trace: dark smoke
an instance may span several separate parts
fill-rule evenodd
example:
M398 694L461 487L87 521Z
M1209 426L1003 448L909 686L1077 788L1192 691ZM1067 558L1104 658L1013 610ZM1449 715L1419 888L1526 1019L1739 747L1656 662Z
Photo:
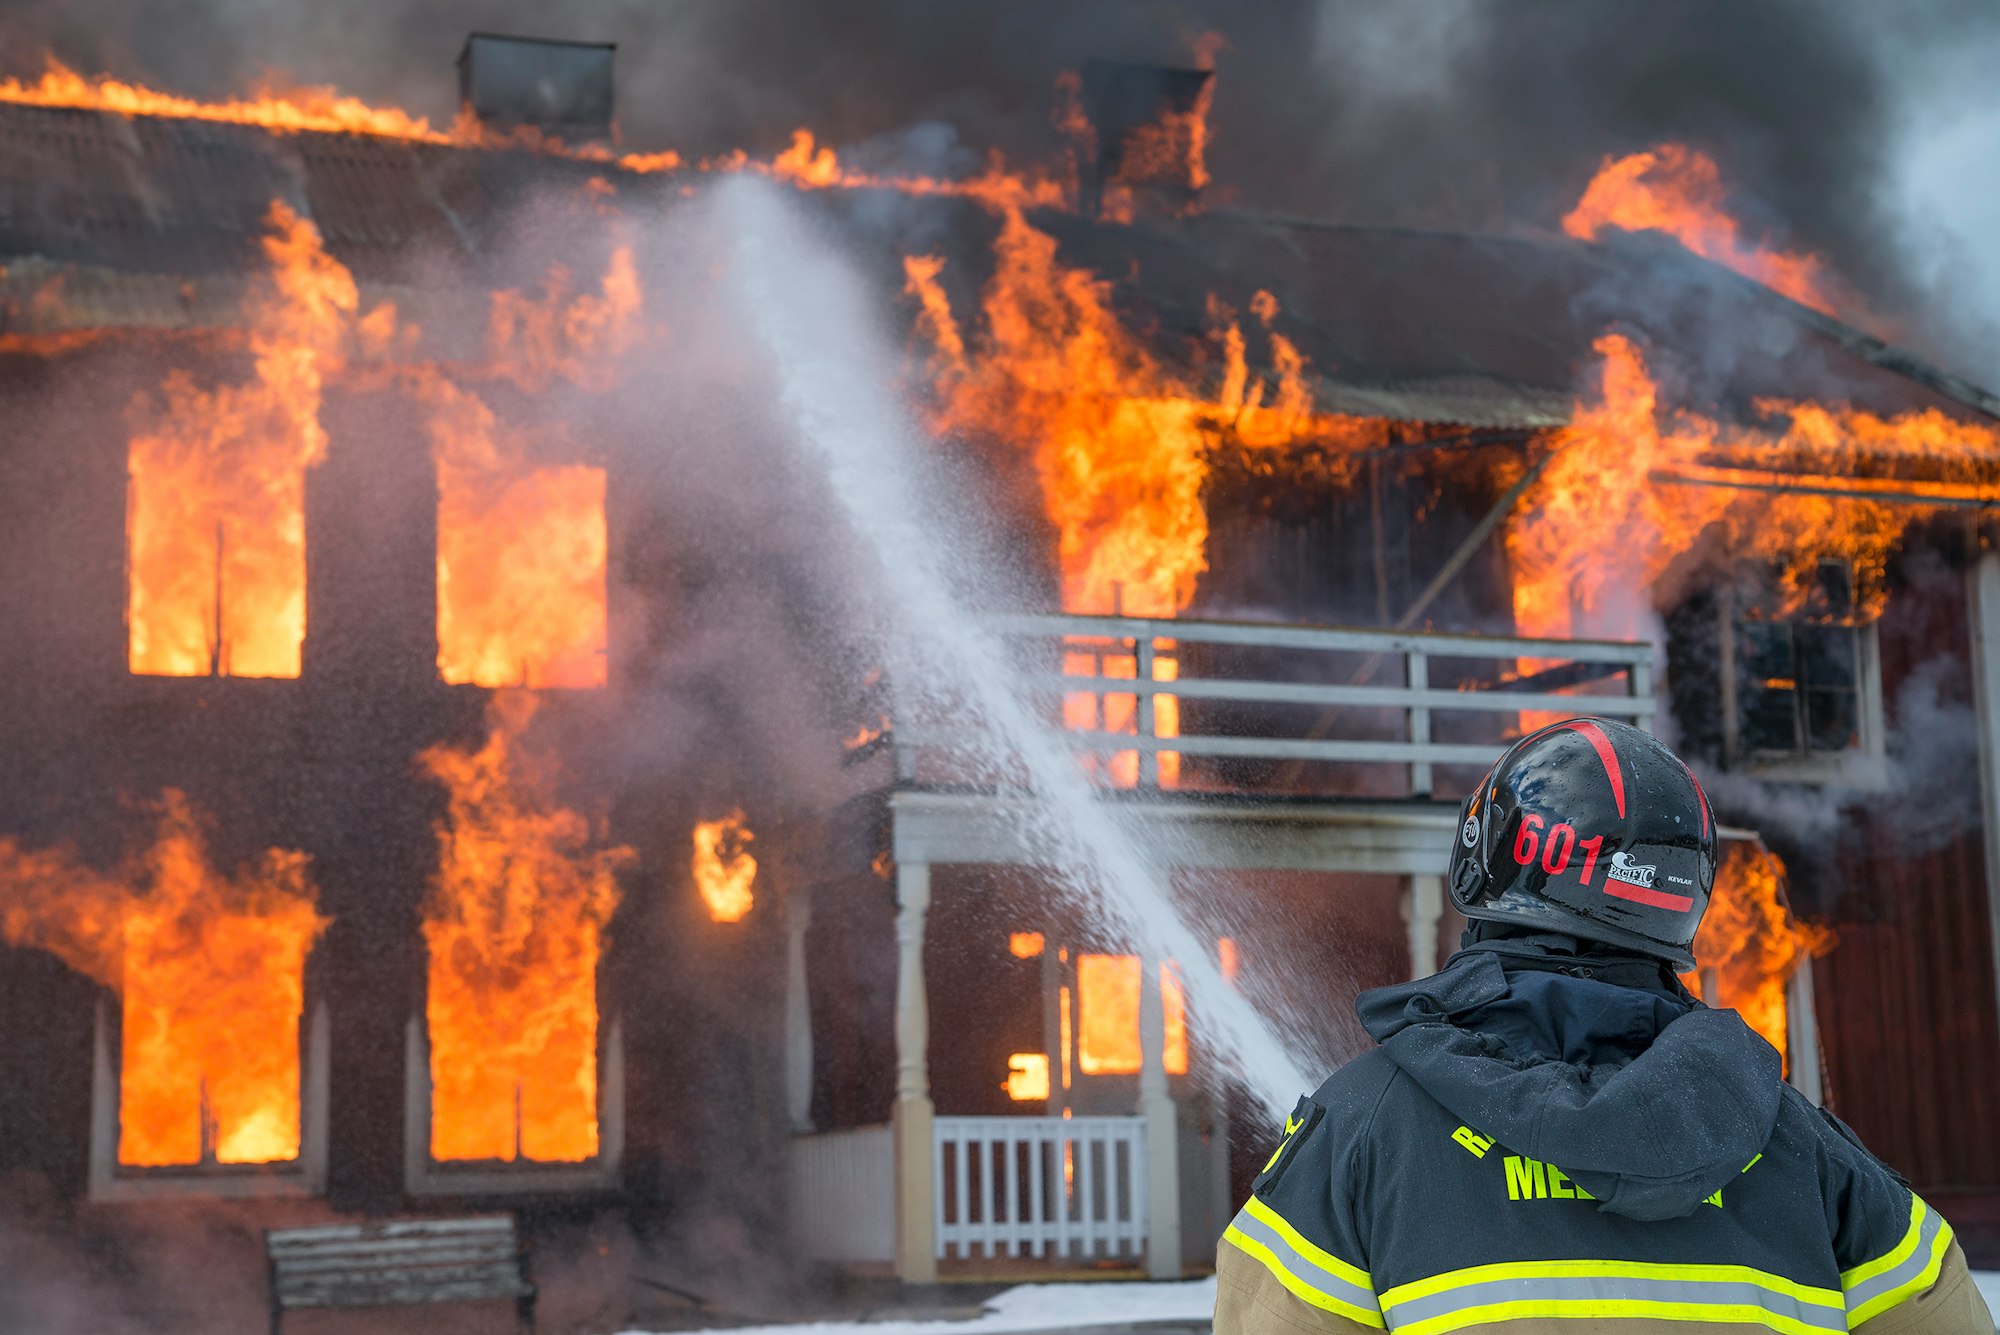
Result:
M1968 101L1987 83L1964 53L1994 47L2000 13L1959 0L1834 7L1803 0L1417 0L1398 4L1223 0L860 1L835 6L787 0L607 0L555 10L531 0L379 0L360 6L275 5L263 0L12 0L2 67L33 74L45 50L83 70L135 77L205 97L245 91L272 73L410 107L444 124L454 112L453 58L469 29L618 41L618 108L625 143L702 155L736 147L769 153L801 124L843 148L868 144L928 169L965 165L991 145L1024 159L1047 159L1060 148L1047 114L1055 75L1093 56L1187 64L1200 34L1222 34L1211 162L1218 182L1247 205L1339 217L1455 227L1554 226L1603 156L1682 138L1716 155L1751 227L1817 251L1910 336L1941 341L1942 317L1918 318L1924 286L1941 281L1934 247L1905 256L1897 190L1912 106L1959 87Z

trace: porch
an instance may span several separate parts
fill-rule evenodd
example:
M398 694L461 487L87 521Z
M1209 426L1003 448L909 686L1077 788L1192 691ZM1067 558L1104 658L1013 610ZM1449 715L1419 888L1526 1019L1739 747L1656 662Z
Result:
M1397 878L1408 977L1435 969L1446 910L1443 878L1460 798L1529 715L1592 712L1648 726L1655 709L1650 645L1110 617L1021 616L1000 623L1030 662L1048 667L1034 678L1080 757L1101 779L1097 795L1146 846L1171 849L1174 873L1306 873ZM885 800L895 895L895 1092L888 1124L808 1131L812 1068L804 938L811 905L794 900L791 1059L794 1117L791 1214L801 1249L824 1261L889 1266L906 1283L1018 1265L1127 1266L1157 1278L1179 1277L1188 1254L1208 1250L1208 1223L1228 1202L1228 1168L1190 1140L1184 1013L1178 1071L1170 1070L1170 961L1121 957L1137 976L1137 1067L1123 1082L1071 1080L1084 1054L1053 1002L1081 962L1052 941L1042 957L1048 1040L1040 1056L1046 1113L965 1116L934 1104L931 990L925 967L935 868L1035 868L1048 862L1032 833L1032 797L965 783L959 759L978 738L892 709L879 749L895 763Z

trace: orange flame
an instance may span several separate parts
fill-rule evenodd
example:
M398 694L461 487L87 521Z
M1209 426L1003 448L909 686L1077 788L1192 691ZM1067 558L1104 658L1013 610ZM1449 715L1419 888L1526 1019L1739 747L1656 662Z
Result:
M982 294L983 324L973 340L965 338L941 284L942 261L934 257L905 258L906 290L919 304L918 327L935 349L929 368L938 394L933 423L938 432L999 439L1033 456L1047 515L1056 530L1065 611L1170 618L1187 606L1206 567L1207 517L1203 502L1210 450L1225 440L1263 451L1314 440L1352 448L1387 439L1386 423L1316 412L1297 346L1273 330L1268 333L1276 385L1250 374L1242 330L1226 307L1211 303L1224 367L1213 393L1169 369L1118 319L1109 282L1058 262L1056 242L1010 209L996 244L997 268ZM1068 727L1132 732L1139 713L1135 695L1107 695L1101 711L1094 696L1078 693L1064 701ZM1066 655L1065 673L1092 676L1136 676L1135 659L1114 646L1076 643ZM1178 701L1157 695L1153 731L1159 737L1178 735ZM1112 757L1112 782L1130 787L1138 773L1136 752ZM1267 329L1278 312L1274 297L1259 292L1252 305ZM1155 680L1173 680L1178 662L1170 656L1155 659ZM1176 782L1178 755L1160 755L1162 784Z
M713 921L730 924L744 919L754 905L753 890L758 864L746 847L755 837L744 823L743 813L739 810L717 820L696 823L692 834L691 875Z
M1135 1074L1141 1069L1140 995L1142 975L1139 957L1081 954L1076 957L1078 1069L1085 1075ZM1165 1036L1163 1061L1170 1074L1186 1074L1188 1063L1185 993L1176 969L1162 965L1161 978Z
M119 1161L136 1167L295 1160L300 1146L300 1041L305 958L327 921L318 914L304 854L275 850L231 876L216 869L209 858L202 820L182 793L164 793L154 843L110 878L88 868L69 850L26 851L10 839L0 839L0 886L6 890L0 933L12 945L46 949L80 972L122 994Z
M317 229L281 202L272 203L264 249L272 268L249 309L255 380L203 391L183 369L170 373L162 388L162 403L135 403L132 416L140 425L129 446L129 663L133 672L180 676L216 675L297 677L305 628L304 476L324 457L326 441L318 416L324 380L337 370L359 295L348 271L325 253Z
M1716 163L1705 154L1673 142L1620 158L1606 157L1576 207L1561 221L1564 232L1581 239L1596 239L1608 229L1627 231L1657 230L1673 236L1689 250L1744 275L1796 301L1830 315L1835 313L1820 259L1743 242L1738 223L1724 208L1725 193Z
M419 377L416 391L431 403L430 431L439 484L438 567L439 671L446 682L491 686L596 687L606 684L606 473L600 466L538 462L542 458L582 453L558 425L537 433L505 424L478 396L433 374ZM488 349L494 373L535 394L562 379L583 388L603 390L614 382L618 359L639 339L642 296L630 248L615 250L598 294L569 295L566 271L552 271L539 301L511 291L494 294Z
M1792 916L1782 891L1784 864L1773 854L1756 844L1735 840L1725 844L1712 898L1694 946L1700 971L1715 970L1719 993L1715 1003L1739 1011L1747 1024L1782 1053L1786 1053L1788 1008L1785 988L1794 973L1833 945L1832 931L1801 923ZM1700 991L1699 974L1684 979L1691 990Z
M283 131L341 132L449 143L452 137L434 130L426 120L393 108L377 108L330 88L270 89L250 98L210 102L173 95L101 76L88 79L51 58L40 81L30 84L12 78L0 83L0 102L106 111L125 115L190 119L252 125Z
M477 752L434 747L420 761L449 791L448 817L438 826L440 870L424 909L423 931L430 955L427 1012L433 1090L431 1152L435 1159L583 1161L598 1153L598 966L604 929L620 899L616 873L635 858L630 849L608 845L600 828L556 799L556 768L520 744L539 702L527 692L501 692L492 699L490 736Z
M1691 412L1664 408L1640 347L1624 335L1606 334L1594 344L1601 358L1594 388L1549 442L1552 457L1506 535L1515 576L1514 607L1519 632L1538 637L1589 635L1641 638L1651 591L1677 560L1708 539L1738 559L1768 562L1778 573L1782 612L1804 601L1821 558L1842 557L1854 567L1858 606L1864 615L1880 610L1886 559L1910 523L1931 513L1923 507L1819 495L1773 494L1719 486L1680 485L1665 479L1718 456L1811 476L1920 465L1949 479L1983 478L2000 454L2000 432L1952 420L1936 410L1886 417L1837 406L1771 400L1759 403L1762 429L1731 427Z
M1012 1101L1042 1101L1050 1098L1050 1067L1047 1053L1012 1053L1008 1058L1009 1075L1003 1086Z

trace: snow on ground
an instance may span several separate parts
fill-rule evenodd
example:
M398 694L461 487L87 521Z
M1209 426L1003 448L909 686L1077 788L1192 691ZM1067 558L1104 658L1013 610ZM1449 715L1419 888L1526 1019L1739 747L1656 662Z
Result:
M734 1328L729 1335L1006 1335L1159 1322L1204 1322L1212 1315L1216 1283L1211 1279L1181 1283L1082 1283L1021 1285L988 1299L982 1316L967 1320L820 1322ZM2000 1313L2000 1271L1979 1271L1973 1276L1989 1307ZM647 1335L638 1330L624 1335Z
M733 1328L728 1335L1014 1335L1018 1332L1048 1332L1086 1327L1127 1326L1140 1323L1207 1321L1212 1315L1215 1297L1214 1279L1176 1283L1121 1282L1020 1285L988 1299L983 1316L968 1320L821 1322Z

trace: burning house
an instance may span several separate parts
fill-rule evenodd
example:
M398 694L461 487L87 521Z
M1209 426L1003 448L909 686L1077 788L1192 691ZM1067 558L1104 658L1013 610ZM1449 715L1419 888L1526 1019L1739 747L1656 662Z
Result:
M1176 1272L1207 1254L1261 1142L1261 1117L1204 1027L1199 972L1267 1006L1309 995L1323 1061L1358 1041L1341 1016L1354 989L1429 971L1456 938L1440 880L1458 799L1506 739L1550 716L1594 710L1676 734L1702 764L1730 850L1695 984L1782 1048L1791 1071L1951 1213L1970 1247L1999 1222L2000 1165L1978 1131L2000 1075L1991 906L2000 826L2000 561L1988 544L1998 401L1846 321L1830 275L1736 232L1709 163L1683 149L1609 163L1562 228L1500 235L1369 227L1200 206L1209 73L1094 65L1065 90L1081 150L1064 168L948 181L855 172L804 133L778 158L688 162L609 147L608 51L474 39L461 66L471 118L451 131L330 97L205 105L65 74L0 89L0 417L6 420L0 806L0 1164L90 1204L182 1195L260 1198L276 1218L492 1203L555 1212L768 1211L779 1182L806 1255L920 1278L1018 1256ZM756 656L796 651L796 700L676 675L706 591L749 583L681 503L662 429L725 456L744 426L656 383L707 355L646 231L741 174L776 180L909 320L909 398L984 490L1040 601L997 609L1102 793L1170 854L1198 949L1161 959L1052 890L1010 782L979 769L976 739L902 695L858 650L815 655L784 567ZM668 760L634 761L664 699L684 716ZM764 745L763 710L822 743L807 763Z

